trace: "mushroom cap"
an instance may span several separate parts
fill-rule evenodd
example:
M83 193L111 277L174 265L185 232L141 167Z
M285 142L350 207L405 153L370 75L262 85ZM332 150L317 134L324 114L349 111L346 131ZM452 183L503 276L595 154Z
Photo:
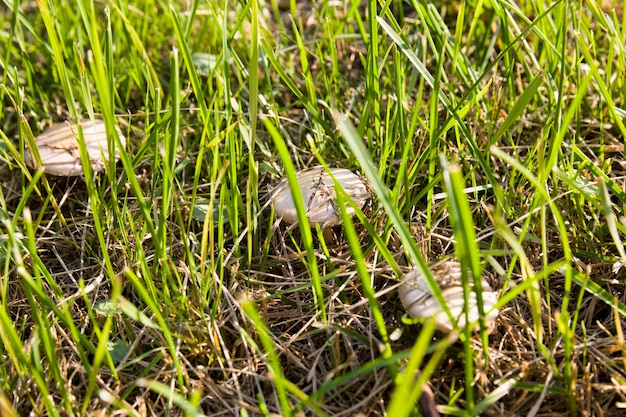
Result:
M54 125L35 138L35 141L44 171L49 174L59 176L76 176L84 174L78 146L78 131L76 125L65 122ZM109 154L105 125L104 121L100 120L83 119L79 123L82 127L87 150L94 172L99 172L103 171L108 160ZM25 153L25 161L28 166L34 169L39 167L30 149L26 146ZM120 129L116 127L116 131L124 147L126 143L126 139ZM119 150L116 148L116 160L119 159Z
M319 224L323 227L336 225L340 223L340 215L335 194L333 178L321 165L297 173L297 180L301 191L309 222L311 226ZM361 177L347 169L339 168L330 168L329 170L344 190L361 209L370 198L371 194L366 183ZM277 217L281 217L287 224L295 224L298 220L295 204L286 178L272 190L272 200ZM347 213L352 216L356 213L350 206L346 206Z
M399 289L399 297L409 316L416 318L424 318L433 317L437 323L437 330L450 333L454 327L444 309L433 295L423 274L417 269L412 269L402 277ZM442 294L452 315L461 329L466 326L466 317L463 311L465 302L463 288L461 280L461 266L455 259L447 259L431 265L430 268L435 279L440 287ZM486 314L486 323L488 331L492 330L493 323L499 312L495 307L498 299L497 295L488 283L482 280L482 288L483 310ZM468 314L470 323L476 323L479 319L479 313L475 291L473 291L473 282L470 282L470 288ZM479 330L479 326L474 326L473 331Z

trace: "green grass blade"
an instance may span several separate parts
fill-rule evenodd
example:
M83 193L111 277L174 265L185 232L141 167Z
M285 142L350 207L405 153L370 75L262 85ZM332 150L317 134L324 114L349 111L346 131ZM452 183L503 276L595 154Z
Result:
M308 265L307 267L314 285L314 295L317 309L321 317L322 323L327 324L327 317L325 304L318 266L315 253L312 234L303 201L302 193L298 184L296 176L296 171L289 152L280 134L269 119L264 118L263 121L266 128L273 139L283 165L297 213L299 229L302 235L304 243Z
M276 351L269 331L252 303L248 300L241 300L240 305L254 325L256 332L265 351L268 356L267 363L268 368L271 370L279 401L282 415L288 417L292 415L292 407L289 401L287 394L286 380L282 370L281 362Z

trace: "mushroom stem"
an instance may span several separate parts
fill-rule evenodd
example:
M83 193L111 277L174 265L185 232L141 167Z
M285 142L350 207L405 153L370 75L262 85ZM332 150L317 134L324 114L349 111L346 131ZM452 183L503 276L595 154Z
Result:
M439 417L440 415L436 407L436 403L434 398L434 394L431 389L429 385L425 383L422 387L422 392L420 397L418 401L418 405L420 409L421 414L425 417Z

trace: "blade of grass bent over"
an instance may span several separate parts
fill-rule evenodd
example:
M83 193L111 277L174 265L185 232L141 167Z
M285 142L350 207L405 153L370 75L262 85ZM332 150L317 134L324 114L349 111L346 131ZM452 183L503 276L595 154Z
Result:
M485 360L488 361L488 344L485 320L485 314L482 296L482 274L471 209L465 192L462 172L458 165L448 163L444 155L440 155L440 159L443 170L443 178L446 188L448 200L448 204L454 235L455 249L457 258L461 265L461 279L463 286L464 303L463 310L466 326L462 329L465 335L464 345L465 361L465 373L466 381L471 381L474 375L473 364L473 348L470 342L472 330L469 319L470 292L475 292L476 301L480 319L479 320ZM473 388L470 384L466 389L467 413L474 415L474 395ZM470 286L470 272L473 279L473 290Z

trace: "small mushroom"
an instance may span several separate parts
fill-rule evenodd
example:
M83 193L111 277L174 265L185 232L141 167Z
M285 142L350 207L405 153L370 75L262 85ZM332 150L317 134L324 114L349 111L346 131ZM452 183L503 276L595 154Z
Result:
M399 289L399 297L409 316L416 318L427 318L432 317L436 320L438 330L450 333L454 327L444 309L439 303L430 290L423 274L417 269L413 269L402 277ZM456 319L458 326L462 329L466 324L466 317L463 311L465 302L463 288L461 280L461 266L455 259L447 259L431 265L430 268L439 286L452 316ZM499 312L495 307L498 297L489 284L483 280L482 287L483 310L486 315L487 330L491 331L495 319ZM476 323L479 319L479 312L472 281L470 287L468 314L470 323ZM472 329L476 331L480 327L476 326Z
M57 124L47 129L34 139L45 172L52 175L61 176L78 176L84 174L80 158L80 152L78 146L78 133L77 126L66 122ZM104 121L85 119L78 122L82 127L85 142L94 173L104 171L109 155L105 125ZM28 166L34 169L39 167L36 159L28 147L25 150L25 161ZM124 147L127 141L118 127L115 131L119 136L121 142ZM116 150L116 160L119 159L119 150Z
M320 166L296 173L308 219L311 226L318 224L323 227L338 225L341 221L335 193L333 177ZM330 172L345 191L361 209L372 196L367 184L361 177L347 169L339 168L329 168ZM285 179L274 188L272 195L272 200L276 215L289 224L295 224L298 220L294 201L288 183ZM348 205L345 209L349 215L354 215L355 211Z

